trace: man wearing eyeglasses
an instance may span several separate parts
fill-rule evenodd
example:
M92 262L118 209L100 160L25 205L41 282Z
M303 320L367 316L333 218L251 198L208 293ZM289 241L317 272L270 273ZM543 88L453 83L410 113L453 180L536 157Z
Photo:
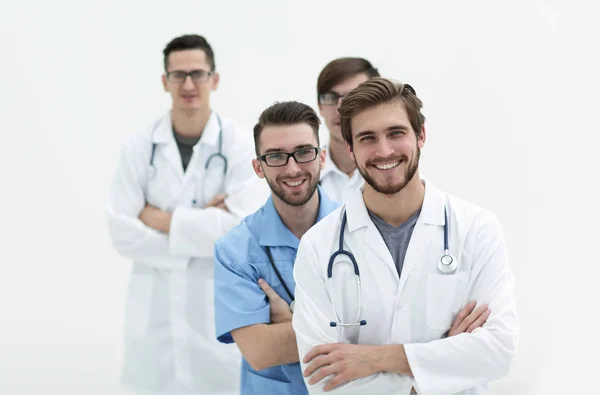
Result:
M336 59L327 64L319 75L317 84L318 102L319 111L329 132L329 141L327 147L327 156L324 169L321 173L321 185L331 199L343 203L349 195L363 184L363 180L354 163L347 152L344 140L341 133L340 118L337 110L343 96L361 83L379 75L378 70L367 60L362 58L349 57Z
M107 206L110 235L114 246L120 254L133 260L126 311L124 368L122 374L122 385L136 394L188 394L239 394L240 353L235 346L227 347L216 341L214 330L213 278L214 242L248 215L262 206L268 197L268 186L255 175L251 167L253 153L250 133L211 109L210 96L219 83L213 50L203 36L185 35L172 40L163 51L165 72L161 84L172 98L172 107L159 119L148 127L128 137L122 150ZM253 193L246 193L250 184Z
M254 129L256 159L252 162L256 174L266 180L271 189L271 196L260 210L249 216L215 244L215 317L217 339L224 343L235 342L243 354L241 388L241 395L277 394L282 395L308 395L299 360L296 338L291 322L295 298L295 283L293 269L300 240L311 227L337 208L339 203L331 201L317 183L326 160L326 153L319 149L318 131L320 122L317 115L309 106L296 102L285 102L273 105L264 111ZM471 304L458 314L447 336L452 336L472 330L483 323L485 316Z
M288 394L307 394L299 364L295 337L291 323L295 284L292 273L297 248L301 237L311 226L335 209L339 205L329 200L318 184L320 172L325 162L325 152L319 149L319 118L311 107L297 102L282 102L267 108L261 115L254 129L256 157L253 161L254 170L259 177L266 179L272 194L261 209L246 218L225 236L215 243L215 317L218 340L224 343L235 342L243 354L241 385L241 395Z

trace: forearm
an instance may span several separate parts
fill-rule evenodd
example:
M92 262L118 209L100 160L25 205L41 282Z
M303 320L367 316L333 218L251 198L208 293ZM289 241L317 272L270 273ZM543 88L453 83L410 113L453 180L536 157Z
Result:
M169 225L169 244L171 254L175 256L185 256L209 258L213 257L214 249L214 244L217 239L225 235L229 230L240 222L241 218L226 211L215 207L207 208L178 208L173 212Z
M237 330L232 332L233 337L245 358L255 370L262 370L270 367L299 362L296 338L291 322L278 324L259 324Z
M135 261L159 268L167 268L171 269L185 267L189 261L189 257L182 257L174 258L169 251L169 243L168 236L143 224L138 218L128 217L124 215L118 215L109 210L108 217L109 232L112 244L118 253Z
M401 375L412 377L412 372L405 352L404 345L400 344L393 344L391 345L373 346L373 353L375 357L374 362L374 367L376 372L382 372L395 373Z

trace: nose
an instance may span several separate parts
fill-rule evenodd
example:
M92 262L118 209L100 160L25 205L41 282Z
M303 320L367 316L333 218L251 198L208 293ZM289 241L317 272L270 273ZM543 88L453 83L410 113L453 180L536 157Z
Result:
M293 157L290 157L286 166L286 170L291 174L295 174L301 171L300 167L296 161Z
M186 89L193 89L194 87L194 83L191 77L192 76L187 75L185 78L185 80L183 82L183 87Z
M340 108L339 107L341 106L341 104L343 97L339 97L337 101L336 108L336 110Z
M380 138L377 147L377 152L378 156L385 158L392 155L395 151L393 147L390 143L387 138Z

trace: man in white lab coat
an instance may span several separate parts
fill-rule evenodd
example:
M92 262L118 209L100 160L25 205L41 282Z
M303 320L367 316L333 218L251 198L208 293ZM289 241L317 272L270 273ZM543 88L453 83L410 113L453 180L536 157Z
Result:
M215 240L264 204L269 195L269 186L257 177L252 168L254 149L251 133L210 109L210 93L217 88L219 80L212 48L202 36L186 35L172 40L164 50L165 73L162 77L163 88L172 96L172 108L150 126L128 136L123 146L106 208L111 239L116 250L133 261L125 319L125 350L122 385L137 394L161 395L238 394L241 353L235 347L220 344L215 340L213 281L213 253Z
M327 139L323 139L326 143L327 154L325 166L321 173L320 184L331 200L343 203L350 194L362 185L363 180L353 160L348 155L342 135L339 115L337 111L342 97L361 83L373 77L379 77L379 71L366 59L355 57L346 57L333 60L326 65L319 74L317 84L317 95L319 112L323 119L328 132Z
M516 349L519 325L513 289L514 280L508 261L503 234L497 218L490 212L438 189L419 175L419 156L426 139L421 101L410 86L381 78L374 78L365 82L345 96L339 109L342 131L348 150L366 183L342 206L311 228L301 240L294 267L296 305L293 318L301 363L309 393L319 394L329 390L335 394L373 394L476 395L489 394L487 382L506 376ZM447 333L457 312L471 299L489 306L486 324L472 331L449 337ZM340 253L331 261L329 259L342 248L354 256L355 261Z

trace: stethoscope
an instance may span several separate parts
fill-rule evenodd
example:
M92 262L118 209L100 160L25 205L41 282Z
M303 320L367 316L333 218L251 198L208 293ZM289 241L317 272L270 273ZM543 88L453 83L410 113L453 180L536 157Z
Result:
M219 127L218 142L218 151L210 155L207 159L205 165L205 171L208 170L212 160L216 158L220 158L223 163L223 175L227 173L228 162L227 158L223 155L222 151L222 147L223 131L222 124L220 116L216 114ZM155 177L156 173L156 167L154 164L154 160L157 143L152 143L152 147L149 166L148 172L148 176L150 179ZM202 187L203 193L205 190L205 184L206 176L203 177ZM154 131L160 122L160 121L155 124ZM197 204L196 200L192 200L192 204Z
M292 312L294 311L295 299L293 295L283 279L275 265L271 254L270 249L267 245L265 248L270 263L280 281L284 288L291 301L290 308Z
M335 306L334 298L332 296L331 301L336 320L330 322L330 327L346 327L363 326L367 324L366 320L360 318L362 309L361 290L361 285L359 267L354 256L350 251L344 250L343 246L344 238L344 232L347 220L346 212L344 209L339 238L339 248L330 258L327 270L327 279L330 290L332 285L333 269L334 263L347 262L343 261L334 262L337 256L344 255L349 259L353 266L358 292L358 308L357 315L353 321L348 323L341 322ZM449 254L448 235L448 224L446 207L444 207L444 253L440 258L437 264L438 270L444 274L448 274L457 271L458 263L456 258Z

